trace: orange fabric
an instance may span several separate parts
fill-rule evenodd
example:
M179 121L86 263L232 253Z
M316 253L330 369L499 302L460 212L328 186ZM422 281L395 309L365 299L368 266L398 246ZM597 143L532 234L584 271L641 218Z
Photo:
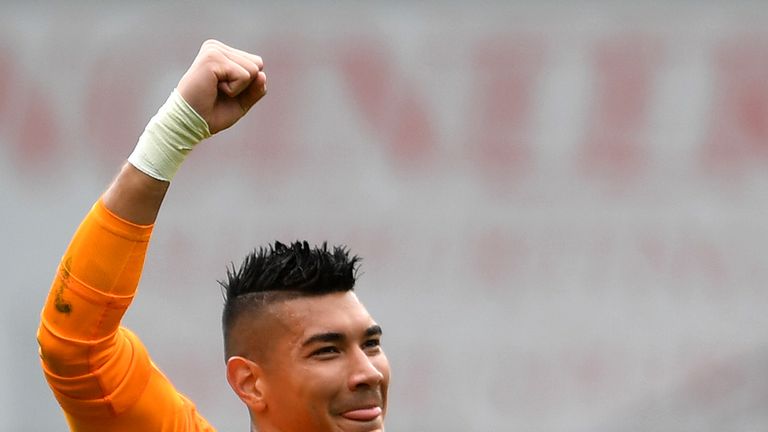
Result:
M164 375L154 366L143 344L132 332L120 326L120 320L133 299L140 277L152 227L132 224L110 213L99 200L80 225L61 262L41 315L38 339L43 370L50 387L63 409L72 431L83 432L163 431L215 431L197 412L194 405L176 390Z

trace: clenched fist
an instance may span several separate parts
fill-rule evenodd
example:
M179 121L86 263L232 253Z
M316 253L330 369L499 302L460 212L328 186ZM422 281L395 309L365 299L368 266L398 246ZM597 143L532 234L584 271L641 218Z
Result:
M244 116L251 107L266 94L266 76L263 70L264 65L261 57L229 46L216 40L208 40L203 43L197 56L178 84L177 89L186 102L208 123L210 133L214 134L231 126Z

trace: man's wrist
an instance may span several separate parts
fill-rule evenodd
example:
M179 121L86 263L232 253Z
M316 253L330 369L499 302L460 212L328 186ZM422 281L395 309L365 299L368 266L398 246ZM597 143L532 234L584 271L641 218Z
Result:
M168 181L172 179L186 157L196 144L211 135L207 123L181 96L178 90L174 90L168 99L148 123L128 161L135 167L146 174L159 180Z

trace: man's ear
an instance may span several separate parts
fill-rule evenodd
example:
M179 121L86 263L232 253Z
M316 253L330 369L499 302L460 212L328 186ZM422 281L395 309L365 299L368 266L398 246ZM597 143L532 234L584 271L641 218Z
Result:
M265 386L262 368L254 362L243 357L237 356L233 356L228 359L226 367L227 371L227 379L231 387L241 400L251 409L255 412L262 412L267 406L265 398Z

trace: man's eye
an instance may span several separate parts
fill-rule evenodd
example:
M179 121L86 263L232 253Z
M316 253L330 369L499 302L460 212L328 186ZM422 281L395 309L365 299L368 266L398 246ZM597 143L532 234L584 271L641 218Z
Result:
M364 343L363 348L365 349L372 350L377 349L380 347L381 343L380 339L369 339Z
M318 349L312 352L312 355L315 356L329 355L339 353L339 350L334 346L327 346Z

